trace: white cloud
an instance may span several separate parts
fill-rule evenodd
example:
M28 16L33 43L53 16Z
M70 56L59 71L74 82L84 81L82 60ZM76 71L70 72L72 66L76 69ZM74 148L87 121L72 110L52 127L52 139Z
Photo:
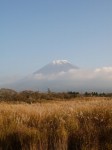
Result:
M108 73L112 73L112 67L101 67L103 68L98 68L94 71L97 72L101 72Z
M38 85L42 86L41 85L41 84L44 80L45 82L44 86L46 86L52 89L57 87L58 90L58 88L62 89L66 88L67 89L71 89L69 88L75 89L80 91L80 88L83 92L83 90L87 91L92 90L90 91L97 90L108 91L110 89L111 91L112 87L112 67L102 67L104 68L88 69L74 69L70 70L67 72L61 72L54 74L44 75L46 74L42 74L32 75L34 81L36 78Z
M28 77L22 80L22 82L17 85L14 86L21 89L24 87L24 89L28 89L26 88L33 89L39 89L41 90L49 88L55 90L55 89L62 90L69 90L86 91L111 91L112 89L112 67L101 67L103 68L89 69L72 69L66 72L62 71L55 74L41 74L43 73L29 75ZM14 81L18 78L14 77L16 78L12 77L14 78L10 79L8 77L6 81Z
M46 78L43 74L40 73L38 74L33 75L33 78L38 80L42 80Z
M112 79L112 67L104 67L102 68L98 68L91 70L93 69L89 70L91 69L72 69L67 72L62 71L58 73L54 74L46 74L48 75L42 74L35 74L31 76L30 77L34 79L41 80L54 80L62 78L63 79L79 80L79 79L82 80L93 80L97 79L101 78L99 79L103 79L107 80Z

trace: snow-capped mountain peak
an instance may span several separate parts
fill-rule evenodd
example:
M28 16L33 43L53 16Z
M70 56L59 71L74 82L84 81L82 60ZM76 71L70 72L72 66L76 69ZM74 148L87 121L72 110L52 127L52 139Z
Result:
M33 73L36 74L45 74L46 75L51 74L55 74L61 72L67 72L72 69L77 69L79 68L75 66L70 63L69 61L65 60L54 60L54 61L48 64L42 68L35 72Z
M55 66L55 64L60 65L70 63L69 61L65 60L55 60L52 62Z

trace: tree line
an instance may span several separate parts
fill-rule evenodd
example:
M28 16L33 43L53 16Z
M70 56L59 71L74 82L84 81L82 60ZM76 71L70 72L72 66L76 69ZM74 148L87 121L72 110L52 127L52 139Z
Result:
M47 92L43 92L35 91L27 90L19 92L13 91L15 90L7 89L0 89L0 101L17 102L28 102L26 103L40 102L44 100L68 100L73 99L79 97L112 97L112 93L103 93L93 92L89 92L81 93L73 91L63 92L52 92L49 88Z

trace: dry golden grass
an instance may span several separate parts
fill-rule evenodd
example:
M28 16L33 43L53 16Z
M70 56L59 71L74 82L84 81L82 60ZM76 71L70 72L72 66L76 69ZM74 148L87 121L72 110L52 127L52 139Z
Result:
M52 101L40 103L30 104L23 103L19 104L4 103L0 103L0 150L112 150L112 98L77 98L69 101Z

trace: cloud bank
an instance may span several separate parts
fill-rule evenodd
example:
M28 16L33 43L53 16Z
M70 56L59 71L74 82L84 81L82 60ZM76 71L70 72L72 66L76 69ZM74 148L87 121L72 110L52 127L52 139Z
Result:
M58 73L52 74L41 74L41 73L29 76L27 79L30 80L37 81L38 87L42 87L40 89L44 88L45 86L46 88L48 87L52 89L59 89L70 90L87 91L98 91L102 92L102 91L106 92L110 92L112 89L112 67L101 67L103 68L89 69L72 69L66 72L63 71Z
M42 79L50 80L61 79L59 78L66 79L72 79L70 80L78 79L85 80L101 78L100 79L110 80L111 82L112 78L112 67L103 67L101 68L97 68L93 70L91 69L72 69L66 72L62 71L58 73L52 74L42 74L42 73L30 75L28 78L30 79L31 78L39 80L44 80Z
M63 71L53 74L54 73L46 74L39 73L35 74L32 74L28 76L23 79L18 81L13 84L8 85L8 88L11 88L19 90L23 90L27 89L34 90L46 91L49 87L52 91L71 91L69 90L76 91L83 91L81 92L89 91L108 92L112 92L112 67L101 67L103 68L89 69L71 69L65 72Z

